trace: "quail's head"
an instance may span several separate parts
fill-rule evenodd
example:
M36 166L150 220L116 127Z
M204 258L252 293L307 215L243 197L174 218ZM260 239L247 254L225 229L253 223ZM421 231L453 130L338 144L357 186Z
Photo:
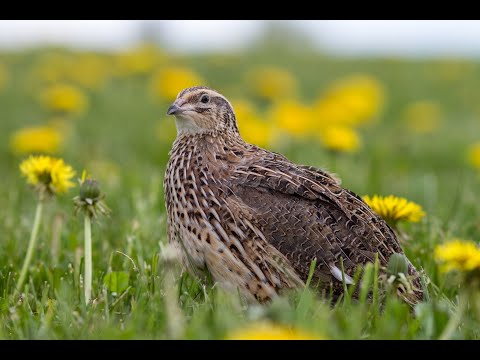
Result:
M176 118L176 123L178 134L186 133L191 134L196 134L216 132L231 132L238 133L238 129L234 112L231 104L223 95L210 88L202 86L197 86L182 90L167 111L167 115L174 115Z

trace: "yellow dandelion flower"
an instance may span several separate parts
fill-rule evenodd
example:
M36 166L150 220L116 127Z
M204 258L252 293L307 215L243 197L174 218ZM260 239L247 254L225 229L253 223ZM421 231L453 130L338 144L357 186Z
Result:
M235 114L239 128L240 133L245 141L263 147L269 146L273 138L273 129L272 122L268 122L261 119L253 104L244 99L232 101L232 105L235 110Z
M331 84L323 95L316 103L314 107L320 123L324 123L354 126L359 126L373 121L383 108L385 97L385 92L383 86L378 80L371 76L366 74L356 74L340 79Z
M352 153L356 151L360 148L361 144L361 140L359 135L353 128L345 126L328 126L320 131L319 136L322 143L324 147L330 150L338 152L347 152Z
M87 97L81 90L73 86L65 84L59 84L48 87L41 95L41 101L44 107L55 112L72 113L80 113L87 109Z
M66 192L69 188L74 186L74 182L70 181L75 174L75 172L72 167L66 164L63 159L55 158L48 156L31 156L20 164L20 171L27 179L27 183L28 183L34 186L41 192L45 192L52 195L58 193Z
M12 134L10 141L10 147L12 152L16 154L42 153L53 154L58 152L63 142L63 137L61 132L55 128L50 126L35 126L21 129Z
M249 71L246 76L246 80L249 87L254 94L260 97L271 100L277 100L281 98L287 98L292 97L296 93L298 86L296 78L291 73L284 69L276 67L261 67Z
M480 270L480 248L473 241L455 238L444 244L438 245L435 249L435 258L437 262L442 263L440 268L442 272L447 272L456 270L458 271L467 272L475 270Z
M398 197L391 195L384 197L375 195L372 197L368 196L364 196L363 199L377 214L390 224L394 225L399 221L418 222L425 216L425 212L422 210L421 206L404 198Z
M323 338L315 334L298 329L292 328L282 325L274 324L267 322L262 322L243 328L235 330L227 336L227 340L321 340Z
M441 121L442 111L440 105L434 102L424 100L426 101L418 101L410 104L405 108L403 116L406 121L407 126L413 133L426 134L431 133L439 127Z
M58 193L66 192L69 188L75 186L71 180L75 174L74 170L61 159L49 157L51 156L43 156L31 156L23 161L20 165L21 174L26 177L28 183L33 185L39 196L30 238L24 261L15 289L16 294L21 291L24 284L35 248L39 228L41 221L45 199Z
M148 44L144 44L137 47L118 54L115 60L115 71L117 75L124 76L147 74L154 70L157 65L165 60L166 56L159 48L154 45Z
M166 67L161 69L153 76L151 84L152 90L155 96L162 98L168 101L173 101L181 90L188 87L204 84L204 80L192 70L187 68L176 66Z
M469 147L468 154L468 159L471 166L477 169L480 169L480 142L473 144Z
M313 120L312 112L310 107L293 100L289 100L285 101L281 101L274 104L269 110L267 117L271 122L276 124L279 129L283 130L291 135L298 137L307 137L311 132L311 123Z
M0 63L0 91L4 89L7 83L8 79L8 73L6 65Z

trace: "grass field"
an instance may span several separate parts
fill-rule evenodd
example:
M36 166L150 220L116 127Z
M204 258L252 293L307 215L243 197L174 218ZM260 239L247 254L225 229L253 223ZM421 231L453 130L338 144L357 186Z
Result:
M478 269L458 276L441 273L433 255L436 246L455 237L479 242L480 208L478 200L479 172L469 155L474 143L480 142L480 62L457 60L346 59L308 53L300 54L253 51L242 54L210 54L185 57L147 48L122 55L73 53L60 49L40 49L16 53L0 53L0 253L0 339L217 339L247 335L263 337L258 324L270 324L277 331L293 336L332 339L479 339L480 325ZM175 137L174 119L165 115L173 95L191 81L203 81L237 103L250 103L250 120L237 116L241 132L296 162L329 169L341 177L343 185L361 195L397 195L421 205L427 215L418 223L399 223L403 247L411 262L430 277L427 299L413 310L394 295L375 297L374 302L347 298L333 307L310 289L300 289L265 306L245 304L237 293L227 293L213 284L203 285L187 274L161 250L166 243L166 219L162 183L169 150ZM14 291L28 246L37 200L36 194L21 175L19 165L31 152L12 141L14 134L25 127L46 125L58 132L64 144L48 149L76 169L76 180L85 168L99 183L112 214L93 223L93 303L84 304L83 216L73 214L73 197L78 195L78 186L47 201L26 283L19 294ZM302 132L303 121L316 122L315 112L309 112L306 120L291 110L282 129L268 120L277 102L292 98L311 110L325 92L343 79L354 79L357 73L374 85L374 96L365 97L370 103L365 119L350 126L361 142L347 151L331 151L315 134ZM57 83L71 83L87 100L48 100L47 90ZM266 80L276 84L266 90L252 84L263 76L260 67L283 69ZM364 285L379 286L375 279Z

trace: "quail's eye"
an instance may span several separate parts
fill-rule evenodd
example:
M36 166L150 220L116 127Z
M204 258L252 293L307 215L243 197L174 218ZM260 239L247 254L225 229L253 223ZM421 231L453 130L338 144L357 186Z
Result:
M202 95L202 96L200 100L201 102L206 104L207 103L208 103L210 99L208 95L206 94Z

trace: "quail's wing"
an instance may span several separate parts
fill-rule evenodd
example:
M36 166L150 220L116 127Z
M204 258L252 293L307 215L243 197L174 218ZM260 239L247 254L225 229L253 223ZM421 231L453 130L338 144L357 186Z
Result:
M266 240L288 259L304 281L308 275L311 261L317 257L317 269L314 276L319 280L333 282L342 280L342 264L346 274L345 281L349 283L356 267L367 262L373 262L377 252L381 263L385 264L392 253L402 251L393 230L376 214L372 211L362 199L352 192L341 187L336 179L320 169L293 164L281 155L266 152L239 167L234 171L232 187L233 193L246 205L250 208L257 225L262 231Z

